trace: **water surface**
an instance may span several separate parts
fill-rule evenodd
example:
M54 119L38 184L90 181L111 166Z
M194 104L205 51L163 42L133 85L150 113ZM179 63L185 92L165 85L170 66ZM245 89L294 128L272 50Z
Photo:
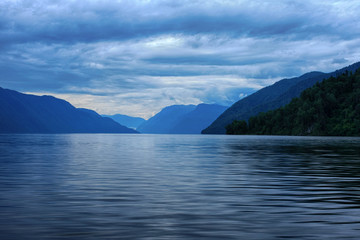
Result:
M93 134L31 135L0 135L0 239L206 239L359 239L360 232L360 138L285 137L248 136L175 135L109 135Z

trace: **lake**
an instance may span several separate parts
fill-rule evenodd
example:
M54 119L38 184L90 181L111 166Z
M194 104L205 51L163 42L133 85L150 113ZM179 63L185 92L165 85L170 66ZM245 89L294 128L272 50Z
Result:
M359 239L360 233L360 138L298 137L190 135L128 135L96 134L0 135L0 239L247 239Z

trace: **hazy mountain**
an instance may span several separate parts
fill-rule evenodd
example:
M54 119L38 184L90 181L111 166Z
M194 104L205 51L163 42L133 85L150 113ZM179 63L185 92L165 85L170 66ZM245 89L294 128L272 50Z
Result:
M50 96L38 96L21 93L11 90L0 88L0 132L3 133L136 133L136 131L123 126L117 123L111 119L102 117L94 111L86 109L80 109L76 108L66 101Z
M360 62L359 62L345 68L329 73L313 72L305 74L299 77L281 80L270 86L264 88L247 97L240 100L234 104L222 114L208 127L201 132L205 134L225 134L225 127L230 124L235 120L247 120L252 116L254 116L261 112L264 112L278 108L290 102L294 98L299 96L302 91L314 85L314 84L332 76L336 76L340 75L346 71L354 71L360 66Z
M108 117L112 119L120 124L129 128L131 128L135 129L140 126L140 125L146 121L145 119L138 117L134 117L120 114L117 114L113 115L101 115L104 117Z
M160 112L137 128L138 132L149 133L178 134L200 134L202 129L207 126L221 114L227 107L213 104L200 104L198 105L175 105L167 107L160 111Z
M337 77L333 77L316 84L302 92L299 98L295 98L288 104L278 109L259 114L249 119L248 124L244 121L235 121L231 124L227 126L227 134L234 134L291 135L351 136L360 136L360 68L354 73L345 73Z
M138 131L142 133L152 133L161 134L159 133L165 134L170 133L171 130L178 122L181 119L188 113L194 110L197 107L194 105L174 105L163 108L159 113L149 119L138 127L137 130Z
M195 109L184 116L180 119L175 126L171 129L169 133L178 134L200 134L202 130L210 124L221 114L228 108L220 105L212 104L199 104Z

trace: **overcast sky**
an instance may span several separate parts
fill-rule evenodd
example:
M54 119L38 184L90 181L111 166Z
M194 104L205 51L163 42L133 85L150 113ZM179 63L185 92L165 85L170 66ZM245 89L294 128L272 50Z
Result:
M297 76L313 70L329 72L351 64L360 60L360 0L337 1L277 0L221 1L173 0L75 1L51 0L1 0L0 5L0 86L24 92L53 95L70 101L75 106L93 109L102 114L112 114L119 113L148 118L166 106L176 104L216 103L230 105L250 93L283 78Z

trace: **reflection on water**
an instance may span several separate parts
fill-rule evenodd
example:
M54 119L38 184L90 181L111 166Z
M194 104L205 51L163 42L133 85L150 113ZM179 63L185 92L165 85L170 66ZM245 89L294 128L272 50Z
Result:
M282 137L248 136L139 135L108 135L66 134L60 135L0 135L0 239L194 239L203 238L220 239L358 239L360 232L360 138Z

